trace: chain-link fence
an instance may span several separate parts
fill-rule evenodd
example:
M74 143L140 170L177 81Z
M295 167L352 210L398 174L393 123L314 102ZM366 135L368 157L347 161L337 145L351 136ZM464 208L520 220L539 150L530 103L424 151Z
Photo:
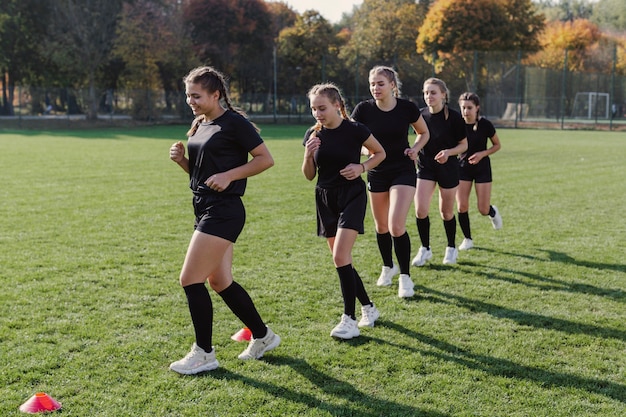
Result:
M456 66L449 66L437 74L429 74L445 80L451 92L450 105L457 108L456 98L464 91L475 91L481 98L481 113L499 126L520 127L540 127L566 129L597 129L626 130L626 77L615 72L615 63L604 72L574 72L567 69L567 54L564 50L563 69L548 69L525 65L520 52L473 52L458 60ZM148 123L165 122L189 122L192 116L182 91L160 91L96 89L48 88L17 85L9 91L13 91L11 116L0 116L0 126L5 125L11 120L23 128L32 125L37 121L50 120L71 122L88 119L87 114L96 115L99 123L132 121ZM313 123L304 91L286 95L270 93L252 94L233 92L231 100L257 122L280 123ZM424 103L420 91L405 91L408 97L422 107ZM370 95L347 96L350 108ZM356 82L363 84L361 92L367 92L367 69Z

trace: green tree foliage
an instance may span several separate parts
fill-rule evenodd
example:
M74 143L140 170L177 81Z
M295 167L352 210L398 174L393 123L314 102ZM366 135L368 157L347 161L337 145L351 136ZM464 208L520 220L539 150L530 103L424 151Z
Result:
M268 88L271 82L273 38L272 33L272 17L264 0L190 0L186 5L184 13L186 22L191 26L191 36L200 60L215 67L229 75L237 84L230 86L235 90L253 92L259 89Z
M593 7L593 14L591 20L603 29L613 31L626 32L626 1L622 0L598 0Z
M0 74L2 74L2 100L0 108L0 114L13 115L14 88L17 83L26 82L38 86L54 72L52 67L46 63L41 54L41 46L45 37L45 28L46 18L49 14L47 2L43 2L36 0L3 0L3 6L0 12ZM39 100L34 100L35 105L40 105Z
M309 10L298 16L294 25L281 31L278 40L278 55L280 64L278 93L285 93L296 92L304 95L313 84L328 80L327 74L323 74L328 67L326 61L330 58L329 53L337 43L332 25L317 11Z
M544 26L543 15L537 15L531 0L440 0L432 5L419 32L416 42L417 49L431 64L438 60L440 65L444 65L447 60L453 59L455 55L470 51L506 51L515 50L534 51L539 48L538 36Z
M342 50L340 55L345 61L348 67L355 68L359 81L364 87L363 91L367 93L367 73L372 66L381 64L392 66L399 72L401 76L411 74L422 74L429 71L428 67L416 52L415 45L419 25L425 18L425 9L412 0L393 0L382 2L375 0L365 0L360 8L356 9L351 20L353 28L347 44ZM410 91L414 93L420 89L418 77L403 77L405 91Z
M97 118L98 100L96 93L96 80L98 71L109 61L110 54L116 34L116 26L122 7L123 0L55 0L52 4L52 14L48 29L50 34L45 44L46 52L52 60L58 64L75 83L75 87L88 87L89 91L87 99L87 118L92 120Z

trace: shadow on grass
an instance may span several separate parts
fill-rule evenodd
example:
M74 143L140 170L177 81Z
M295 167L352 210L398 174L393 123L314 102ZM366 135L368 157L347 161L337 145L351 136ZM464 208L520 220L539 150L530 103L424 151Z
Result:
M626 332L620 330L585 324L551 317L539 314L526 312L519 310L510 309L499 305L479 301L456 295L445 293L421 286L416 286L416 290L418 290L425 294L430 294L435 296L429 300L434 303L450 303L474 312L486 313L494 317L506 319L513 321L521 325L542 329L546 329L558 331L570 334L580 334L608 339L616 339L622 341L626 341Z
M256 389L262 390L273 396L290 402L302 404L309 408L314 408L335 416L345 416L356 415L365 417L387 415L402 417L416 416L433 417L445 417L449 415L379 399L371 395L360 391L347 382L334 378L312 366L304 360L287 356L274 356L262 359L272 365L287 366L308 380L323 392L324 396L331 396L337 399L337 403L348 403L340 404L324 402L314 395L290 389L280 385L260 381L245 375L237 374L222 368L208 373L204 373L198 376L224 380L230 380L242 382Z
M599 379L582 377L572 374L551 371L536 367L521 365L506 359L496 358L472 353L466 349L414 331L393 322L379 320L376 325L390 329L441 351L435 352L410 346L395 345L403 349L447 361L453 362L471 369L478 370L495 376L530 381L544 387L569 388L581 390L600 395L622 402L626 402L626 385Z
M545 277L537 274L533 274L510 269L492 267L490 268L498 271L522 276L535 281L548 283L548 285L533 284L512 278L501 277L481 271L471 270L471 273L484 276L488 279L496 279L508 282L551 291L558 291L591 295L614 299L619 302L626 302L626 293L623 289L603 288L587 284L571 282ZM587 268L614 270L619 272L626 273L626 265L614 264L605 264L583 261L577 261L563 253L540 249L540 250L549 254L549 261L543 258L498 251L491 249L481 248L477 250L497 253L529 259L539 262L561 262ZM484 265L479 265L470 261L459 262L460 267L465 266L473 267L477 266L484 267Z

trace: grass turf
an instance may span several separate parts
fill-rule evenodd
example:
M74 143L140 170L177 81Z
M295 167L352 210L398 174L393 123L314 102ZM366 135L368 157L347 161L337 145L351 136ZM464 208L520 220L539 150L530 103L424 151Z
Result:
M379 288L374 285L381 268L370 214L366 219L366 234L359 237L354 252L355 265L382 314L376 326L350 342L337 342L327 335L342 314L339 285L325 241L315 236L313 186L300 174L304 126L265 126L262 132L276 161L275 167L250 180L245 199L249 219L235 249L234 276L251 294L265 320L283 339L281 346L260 361L242 362L235 357L245 346L228 338L242 326L216 295L214 340L220 369L200 376L184 377L167 370L168 364L186 354L194 338L184 295L176 280L192 229L191 197L185 174L167 158L170 144L184 136L186 126L118 130L33 132L0 131L0 358L0 415L18 416L18 406L39 390L63 402L62 416L288 416L618 416L626 414L626 260L626 224L620 211L626 206L623 157L626 153L626 134L582 131L498 130L504 148L492 158L495 181L491 200L502 212L505 227L497 233L472 205L470 215L476 248L460 253L457 266L440 265L446 241L434 199L431 212L433 259L426 267L411 269L417 296L407 300L397 298L397 287ZM412 212L406 221L415 253L419 244Z

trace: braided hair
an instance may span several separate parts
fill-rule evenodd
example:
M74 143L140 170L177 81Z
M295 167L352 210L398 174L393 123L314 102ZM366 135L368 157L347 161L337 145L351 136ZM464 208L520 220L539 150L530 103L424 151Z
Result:
M183 79L184 84L198 84L201 88L209 93L217 91L229 110L233 111L241 115L247 119L248 117L244 111L232 105L228 93L228 87L225 76L220 72L214 68L209 66L203 66L192 69ZM194 135L204 118L203 114L194 119L190 129L187 133L188 137ZM260 129L254 123L250 122L259 133Z
M387 78L389 82L394 84L393 90L394 96L396 98L400 97L402 84L399 78L398 74L393 68L386 66L376 66L371 69L369 73L369 77L371 78L376 75L381 74Z
M481 116L480 115L480 100L479 96L475 93L471 92L464 92L459 98L459 102L462 101L470 101L477 107L477 111L476 118L473 128L473 132L478 130L478 126L479 120L483 117Z
M438 78L433 77L426 80L423 85L432 84L437 85L445 96L444 106L443 111L444 109L444 117L446 121L449 116L448 104L450 93L444 81Z
M311 96L322 95L328 98L330 102L334 104L339 102L341 115L343 119L348 120L349 118L346 108L345 101L340 91L339 87L332 83L324 83L322 84L317 84L312 87L307 94L307 97L311 98ZM319 121L313 126L313 130L317 132L321 130L322 126Z

